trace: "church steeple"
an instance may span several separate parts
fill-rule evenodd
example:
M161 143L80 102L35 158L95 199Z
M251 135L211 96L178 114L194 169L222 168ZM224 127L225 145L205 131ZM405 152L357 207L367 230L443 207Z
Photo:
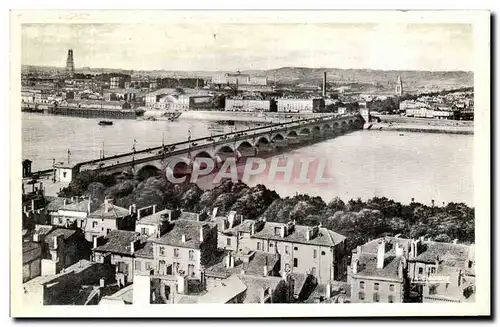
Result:
M403 83L401 77L402 76L398 76L397 83L396 87L395 92L397 96L402 96L403 94Z

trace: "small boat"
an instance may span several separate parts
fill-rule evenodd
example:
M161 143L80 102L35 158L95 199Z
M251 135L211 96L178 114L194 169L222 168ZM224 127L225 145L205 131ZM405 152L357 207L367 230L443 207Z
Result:
M103 126L108 126L113 125L113 122L111 121L100 121L98 124L98 125Z
M181 112L176 112L172 113L165 113L164 116L166 116L169 122L170 121L174 121L178 119L182 114Z
M400 133L399 136L404 136L404 134L402 133Z

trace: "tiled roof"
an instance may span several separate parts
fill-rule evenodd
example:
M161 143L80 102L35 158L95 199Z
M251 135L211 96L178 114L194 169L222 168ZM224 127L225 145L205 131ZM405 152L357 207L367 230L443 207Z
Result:
M200 248L200 228L206 225L211 227L215 224L207 222L201 222L189 220L176 220L172 224L172 228L159 238L151 237L150 240L155 243L160 244L182 247L187 248ZM182 242L182 235L185 235L185 242Z
M108 209L106 213L106 204L103 203L94 211L90 213L89 218L93 218L112 219L122 218L127 216L130 214L128 209L111 204L108 204Z
M54 229L54 227L50 225L36 225L35 228L35 233L41 236L44 236L49 233Z
M47 204L46 209L48 211L56 211L64 207L65 206L64 203L65 198L58 197L54 199L54 200Z
M469 250L469 246L460 244L447 243L433 242L425 242L423 246L426 246L425 250L417 256L414 260L421 262L435 262L437 258L440 262L443 261L447 266L463 265L464 262L468 261Z
M358 267L358 271L356 275L360 276L364 276L386 278L396 280L403 280L398 276L399 271L399 267L401 263L402 257L397 257L387 252L385 256L383 268L377 268L377 258L376 254L368 253L363 253L359 255Z
M163 214L167 214L171 213L172 210L168 209L163 209L165 210L162 210L150 215L142 217L142 218L135 223L139 224L152 225L156 225L160 223L161 221L161 215Z
M200 297L198 303L217 303L222 304L226 303L240 294L246 290L247 290L247 286L235 275L233 275L215 284L207 293L206 293Z
M239 274L243 271L248 275L263 276L263 268L267 262L268 271L272 270L278 261L278 257L275 255L257 251L253 251L254 253L250 255L250 262L244 262L240 259L238 257L234 258L235 264L233 268L227 268L225 265L226 256L225 255L221 257L219 262L209 267L205 271L207 275L210 275L225 278L235 273Z
M135 256L141 258L145 258L152 259L154 258L153 253L153 243L151 242L145 242L141 247L139 250L135 251Z
M138 240L145 239L140 234L132 231L112 230L108 235L108 242L94 249L94 251L103 252L109 252L119 254L129 255L132 256L131 251L131 242Z
M89 204L90 199L87 199L83 200L79 200L78 202L76 201L65 205L58 209L62 210L73 211L87 212Z
M23 254L23 264L25 264L39 257L41 257L41 246L40 244L35 242L27 241L28 242L23 242L22 246Z
M238 232L243 232L250 233L251 231L252 225L256 222L252 220L244 220L243 222L230 229L225 230L224 233L229 234L227 233L232 233L233 235L237 235Z
M53 240L53 238L62 235L64 240L66 240L72 236L76 233L76 230L70 229L56 228L58 229L55 229L45 236L44 241L44 242L48 244L50 249L52 249L54 245Z
M310 227L301 225L295 225L294 230L288 235L284 237L278 236L275 235L274 228L284 226L282 223L266 222L261 230L256 233L252 236L256 238L261 238L282 241L292 242L316 245L333 246L342 242L345 240L345 236L342 235L327 229L323 227L320 227L317 234L314 238L307 240L306 237L307 232Z
M270 288L270 292L276 288L279 283L284 280L280 277L272 277L274 276L260 277L240 274L236 276L246 285L247 289L245 298L243 303L260 303L261 299L261 293L263 288Z

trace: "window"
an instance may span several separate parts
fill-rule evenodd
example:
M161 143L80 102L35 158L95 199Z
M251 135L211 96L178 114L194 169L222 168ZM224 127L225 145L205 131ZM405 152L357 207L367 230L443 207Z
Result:
M97 221L93 221L92 223L92 227L95 228L97 227L98 223Z
M298 247L294 247L294 251L298 251Z
M147 234L147 229L143 227L141 229L141 234L143 235Z
M63 172L63 178L66 178L67 172Z
M151 263L150 262L146 262L145 265L145 269L147 270L151 270Z
M313 258L316 259L317 257L317 251L315 248L313 251Z
M227 238L226 241L227 246L231 246L231 239L229 238Z
M160 256L165 256L165 248L161 246L159 248L159 252Z
M294 267L298 267L298 259L296 258L294 258L293 262L294 260Z
M394 297L391 295L389 295L388 298L388 303L394 303Z
M395 288L394 284L390 284L389 289L392 293L393 292Z
M360 289L364 289L365 287L365 282L364 281L360 281L359 283L359 287Z
M285 246L285 254L289 254L289 250L288 246Z
M271 242L269 244L270 249L271 248L275 245Z
M108 228L107 230L107 234L109 234L111 231L112 230Z
M135 270L140 270L142 269L141 265L141 261L137 261L136 259L135 264Z
M128 265L126 263L122 262L118 262L117 268L119 273L127 273L128 267Z
M257 242L257 250L260 250L260 242Z
M179 257L179 250L180 249L176 248L174 250L174 257Z
M359 292L358 296L359 300L364 300L365 299L365 295L364 292Z
M275 227L274 230L274 235L277 236L281 236L281 227Z
M326 254L325 251L322 251L321 254L323 256Z
M375 291L379 290L379 283L374 283L374 290L377 290Z
M189 250L189 259L192 260L194 259L194 250Z
M374 293L373 296L373 302L379 302L380 298L379 299L379 295L378 293Z
M418 272L418 274L423 274L423 268L421 267L419 267Z
M435 267L431 267L430 273L431 272L433 275L436 271L436 268Z

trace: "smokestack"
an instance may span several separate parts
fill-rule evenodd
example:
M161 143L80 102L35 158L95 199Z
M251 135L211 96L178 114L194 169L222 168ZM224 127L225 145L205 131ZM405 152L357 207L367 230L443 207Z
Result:
M326 83L327 77L327 73L326 70L323 74L323 80L322 95L325 99L326 96Z
M98 243L97 240L98 242L97 236L93 236L93 247L94 249L97 248Z
M135 241L132 241L130 244L130 253L133 254L134 254L135 250Z
M203 227L204 226L200 226L199 230L200 234L200 243L203 243L204 242Z
M58 238L59 237L55 236L54 235L53 240L54 249L57 249L58 247Z
M377 251L377 269L382 269L384 268L385 250L385 241L383 241L379 243Z

